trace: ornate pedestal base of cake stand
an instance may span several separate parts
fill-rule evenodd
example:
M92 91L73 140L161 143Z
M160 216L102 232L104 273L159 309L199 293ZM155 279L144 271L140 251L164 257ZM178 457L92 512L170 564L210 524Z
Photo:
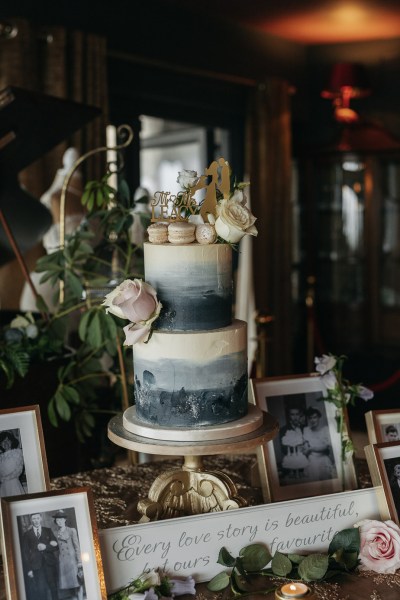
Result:
M137 419L134 406L130 408L122 415L115 416L108 424L108 438L118 445L131 450L152 454L180 455L184 457L184 463L180 469L167 471L158 476L151 486L147 499L139 501L137 508L142 517L140 522L227 510L246 506L246 501L239 496L236 486L228 476L218 471L208 471L203 468L202 455L231 454L251 450L272 439L277 434L278 424L268 413L264 413L253 405L249 405L249 413L245 417L231 423L199 429L186 429L180 428L170 429L155 427L144 424Z

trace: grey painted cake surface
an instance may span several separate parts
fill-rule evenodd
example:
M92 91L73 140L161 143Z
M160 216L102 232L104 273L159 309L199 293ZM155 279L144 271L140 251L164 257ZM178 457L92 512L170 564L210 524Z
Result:
M234 320L231 325L221 329L204 332L177 332L155 331L148 343L140 343L133 346L135 402L138 418L148 423L152 423L164 427L172 426L181 427L199 427L232 421L242 417L247 413L248 400L247 395L247 325L244 321Z
M145 280L156 289L157 295L163 306L160 316L154 324L154 329L173 331L203 331L217 329L227 326L232 322L232 263L231 248L226 244L215 244L207 246L196 244L181 246L174 246L170 244L157 245L146 243L144 247L145 259Z
M162 426L189 427L198 427L233 421L245 415L247 411L247 365L246 352L242 351L200 364L184 359L143 360L134 359L135 381L135 403L138 417L144 421Z

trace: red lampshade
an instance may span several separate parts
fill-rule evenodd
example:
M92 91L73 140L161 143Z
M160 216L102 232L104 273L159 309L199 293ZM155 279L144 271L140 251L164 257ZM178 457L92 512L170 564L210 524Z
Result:
M363 65L354 63L338 63L333 66L330 74L329 81L321 93L322 97L330 99L345 95L349 98L364 97L370 94L370 88L364 66Z

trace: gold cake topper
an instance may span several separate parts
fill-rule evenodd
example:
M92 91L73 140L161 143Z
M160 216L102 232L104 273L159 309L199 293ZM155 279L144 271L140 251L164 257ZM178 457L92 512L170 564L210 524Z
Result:
M206 168L204 174L198 177L196 172L192 171L181 172L186 174L191 172L192 176L186 176L186 185L183 185L183 190L174 195L169 192L159 191L155 193L151 203L151 208L152 212L151 219L152 222L165 222L186 221L189 216L200 214L205 222L207 222L207 214L215 215L218 198L230 198L230 169L229 164L224 158L220 158L212 162L208 168ZM198 203L195 197L196 192L205 188L205 196L202 202ZM158 206L158 213L156 216L156 210ZM178 177L178 183L181 177ZM219 197L217 198L217 189Z

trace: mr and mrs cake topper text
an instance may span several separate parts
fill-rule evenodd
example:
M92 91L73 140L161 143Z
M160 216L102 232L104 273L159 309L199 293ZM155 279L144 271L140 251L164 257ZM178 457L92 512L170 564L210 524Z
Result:
M204 221L207 222L207 214L215 215L218 200L222 198L229 198L231 193L230 170L229 164L223 157L211 163L205 170L204 174L198 177L196 171L188 171L180 172L177 180L184 190L175 194L163 191L156 192L151 202L151 222L165 222L186 221L189 216L200 214ZM204 199L200 204L194 197L197 191L205 189Z

